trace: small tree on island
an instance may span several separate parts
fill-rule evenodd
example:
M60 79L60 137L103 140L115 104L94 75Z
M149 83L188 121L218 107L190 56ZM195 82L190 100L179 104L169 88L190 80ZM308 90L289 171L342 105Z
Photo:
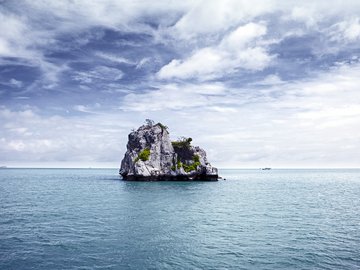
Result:
M185 137L179 137L177 141L173 141L172 144L173 147L178 148L188 148L186 149L190 148L192 140L192 139L190 136L189 138Z
M156 123L154 121L150 119L146 119L145 122L146 125L150 127L151 127Z

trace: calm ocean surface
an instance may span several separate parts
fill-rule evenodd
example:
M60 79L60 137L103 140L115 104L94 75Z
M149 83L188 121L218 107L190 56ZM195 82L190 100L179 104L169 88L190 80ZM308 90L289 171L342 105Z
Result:
M216 182L124 182L117 176L117 169L1 169L0 174L0 269L180 269L360 269L360 170L222 170L220 174L228 180Z

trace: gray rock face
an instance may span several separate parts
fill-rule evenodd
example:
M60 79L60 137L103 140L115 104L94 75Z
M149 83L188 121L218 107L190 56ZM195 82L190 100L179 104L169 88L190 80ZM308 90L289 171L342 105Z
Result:
M217 169L211 166L207 159L205 151L199 147L191 146L191 139L185 139L175 142L170 142L169 134L166 127L159 123L157 124L149 124L141 126L138 130L131 132L128 137L127 151L121 163L120 174L124 180L205 180L213 181L218 179L218 173Z

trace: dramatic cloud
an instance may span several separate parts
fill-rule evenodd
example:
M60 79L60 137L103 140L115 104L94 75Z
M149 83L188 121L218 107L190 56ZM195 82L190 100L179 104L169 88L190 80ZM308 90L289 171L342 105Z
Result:
M91 1L61 1L23 0L19 1L1 1L0 9L0 164L35 165L51 164L93 166L118 166L130 130L140 125L146 117L163 122L169 126L174 137L188 135L194 138L194 142L208 149L210 159L219 167L287 167L345 167L358 166L360 142L358 136L360 125L360 79L360 1L330 1L231 0L159 1L154 2L117 0Z

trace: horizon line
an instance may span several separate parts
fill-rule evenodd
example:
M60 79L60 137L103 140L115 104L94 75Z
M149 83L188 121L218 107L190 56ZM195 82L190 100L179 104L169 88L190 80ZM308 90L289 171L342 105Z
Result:
M294 169L292 170L307 169L334 169L332 170L341 169L360 169L360 167L236 167L229 167L221 168L220 166L219 170L261 170L265 168L269 168L272 170L287 170ZM94 167L90 166L86 167L36 167L12 166L8 166L4 165L6 166L0 166L0 169L114 169L118 170L120 168L116 167Z

